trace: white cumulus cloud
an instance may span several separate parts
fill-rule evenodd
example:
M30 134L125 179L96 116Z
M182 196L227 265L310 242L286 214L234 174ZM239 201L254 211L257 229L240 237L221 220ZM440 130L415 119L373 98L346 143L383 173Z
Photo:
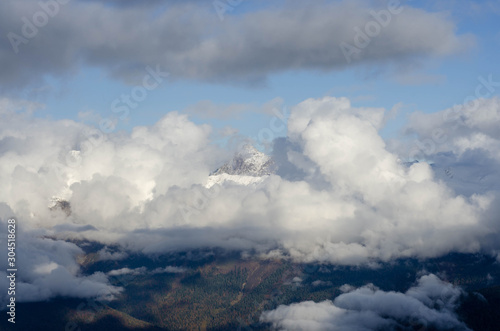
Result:
M343 330L352 330L356 331L410 329L414 327L431 327L441 330L469 330L463 322L459 321L454 311L457 307L462 290L442 281L433 274L420 277L417 285L411 288L406 293L394 292L386 292L371 286L365 286L340 295L332 301L329 300L317 303L312 301L307 301L288 305L281 305L273 310L263 312L260 318L261 322L271 323L273 328L279 330Z

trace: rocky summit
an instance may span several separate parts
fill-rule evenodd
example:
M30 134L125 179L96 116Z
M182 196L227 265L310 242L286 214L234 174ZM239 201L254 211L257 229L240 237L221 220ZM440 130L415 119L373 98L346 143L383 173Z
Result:
M212 175L217 175L226 174L233 175L254 176L259 177L272 174L275 170L275 164L271 157L259 151L254 147L250 145L245 145L241 151L235 153L235 155L233 159L222 166L212 173Z

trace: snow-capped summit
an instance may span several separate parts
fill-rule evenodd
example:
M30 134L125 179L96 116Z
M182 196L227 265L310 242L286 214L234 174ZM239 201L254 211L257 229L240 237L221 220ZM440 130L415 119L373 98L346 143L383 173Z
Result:
M275 164L271 157L259 151L250 145L245 145L242 150L236 153L232 160L219 168L210 175L206 185L207 189L215 184L221 184L224 182L229 181L237 184L246 185L260 182L275 171Z
M219 175L224 173L231 175L260 176L269 175L274 172L275 165L271 157L259 151L250 145L245 145L241 151L237 152L232 160L215 171L212 175Z

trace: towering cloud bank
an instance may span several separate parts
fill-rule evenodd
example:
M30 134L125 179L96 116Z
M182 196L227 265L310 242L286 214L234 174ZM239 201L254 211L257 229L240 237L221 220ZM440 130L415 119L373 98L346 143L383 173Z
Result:
M15 215L24 230L39 229L39 233L60 238L75 237L120 244L125 249L150 253L205 247L219 247L254 252L263 257L289 257L296 261L316 261L353 265L362 264L375 260L387 261L400 257L432 257L452 252L483 252L497 254L499 245L494 239L499 229L498 211L492 202L498 197L497 191L487 190L465 194L436 177L435 169L425 162L409 164L400 161L410 149L399 148L399 152L391 152L377 132L383 124L384 109L354 108L346 98L308 99L293 108L288 124L288 136L275 161L279 168L277 173L251 185L239 185L230 181L206 188L208 176L227 154L210 142L210 126L193 124L184 114L169 113L152 127L136 127L129 133L104 134L90 127L70 121L52 121L36 118L18 109L26 106L6 100L2 102L0 129L0 198L7 211L0 216L2 220ZM466 108L459 108L459 113L467 130L450 130L448 140L431 154L438 160L446 154L449 160L460 160L468 155L483 155L491 166L491 178L498 178L498 136L492 128L490 119L473 118ZM440 123L420 114L414 116L409 126L422 137ZM77 275L77 270L53 259L47 259L47 266L40 267L48 277L65 265L68 277ZM476 112L495 118L498 111L498 99L480 101ZM33 249L64 243L41 240ZM51 202L54 196L67 200L65 208ZM476 166L470 162L467 166L472 169Z
M416 139L412 141L410 145L402 145L397 149L399 153L413 159L427 160L435 163L436 174L446 180L448 184L460 194L469 195L491 191L497 191L500 184L500 175L498 169L500 158L500 100L496 98L486 99L481 98L474 100L470 100L464 105L459 105L436 113L426 114L420 112L412 113L405 133L416 135ZM484 85L478 85L478 91L490 89L498 84L491 81L492 75L487 78L479 77L484 81Z
M5 36L0 44L0 56L3 66L0 76L0 88L22 87L40 80L46 75L62 76L77 69L80 64L103 68L112 75L126 81L138 76L142 79L145 67L159 65L173 77L206 81L252 83L264 81L270 73L296 69L329 71L342 69L350 65L360 64L369 65L394 62L402 66L422 57L434 57L452 54L471 46L471 36L455 34L456 25L444 14L433 13L408 6L406 1L391 1L389 5L373 5L371 1L309 2L285 1L267 8L263 1L254 7L243 2L239 5L243 11L238 15L232 15L228 10L222 21L212 5L213 1L150 1L133 6L110 6L108 0L82 1L46 1L51 5L34 0L29 1L0 1L0 35Z

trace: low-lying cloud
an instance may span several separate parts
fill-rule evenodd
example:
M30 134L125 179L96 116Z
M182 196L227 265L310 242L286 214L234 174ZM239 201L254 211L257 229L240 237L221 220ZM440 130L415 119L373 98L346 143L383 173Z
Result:
M263 312L260 318L261 322L270 323L275 330L347 330L358 331L381 330L408 330L430 328L440 330L470 330L463 322L459 321L455 313L460 297L463 293L461 289L442 281L433 274L419 278L417 285L404 293L396 292L385 292L371 285L365 286L340 295L333 302L329 300L321 302L306 301L289 305L281 305L273 310Z
M16 277L15 294L16 300L21 302L38 301L44 301L58 296L84 298L97 297L103 300L110 300L121 292L121 288L112 286L103 272L96 272L91 275L82 275L77 259L83 252L78 246L69 242L39 237L44 231L26 232L17 230L16 243ZM2 243L7 247L3 238L7 238L7 224L5 220L11 212L4 204L0 203L0 212ZM8 289L10 271L4 271L9 268L7 264L7 258L0 262L1 269L0 274L0 285L3 289ZM0 304L8 303L9 298L7 290L0 297Z

